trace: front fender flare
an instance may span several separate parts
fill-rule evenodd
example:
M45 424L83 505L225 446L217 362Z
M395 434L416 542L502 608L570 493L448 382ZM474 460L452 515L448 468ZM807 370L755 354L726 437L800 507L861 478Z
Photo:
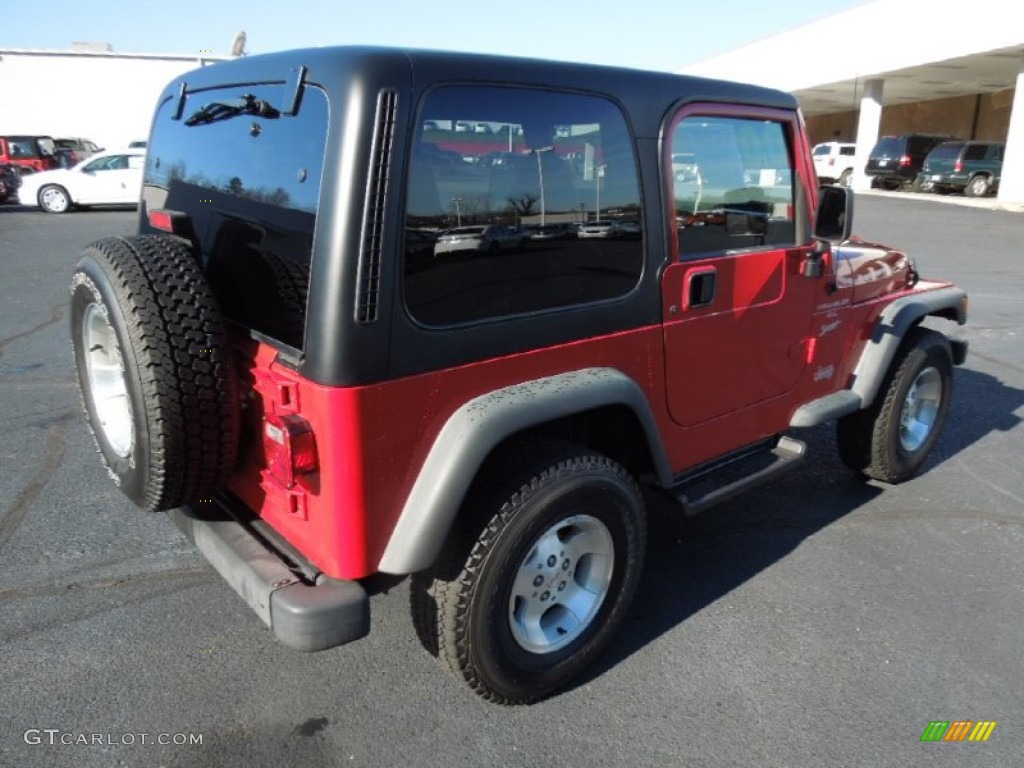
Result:
M874 401L882 382L908 331L926 316L935 315L954 320L960 325L966 324L967 293L953 285L936 290L920 292L893 301L880 315L869 343L863 352L853 374L852 391L858 395L865 408Z
M895 300L884 309L876 322L871 338L865 347L853 372L851 384L848 388L803 405L794 412L790 422L791 427L811 427L868 407L873 403L907 333L926 316L940 316L963 325L967 320L967 293L954 285L937 289L917 292ZM953 343L954 362L959 365L965 361L967 342L957 341Z
M588 368L513 385L482 395L467 402L453 413L440 431L415 481L378 566L379 571L392 574L406 574L428 568L439 554L468 489L484 460L500 442L522 430L572 415L607 406L622 405L631 409L644 429L657 476L664 485L670 484L671 472L649 403L639 385L626 374L612 368Z

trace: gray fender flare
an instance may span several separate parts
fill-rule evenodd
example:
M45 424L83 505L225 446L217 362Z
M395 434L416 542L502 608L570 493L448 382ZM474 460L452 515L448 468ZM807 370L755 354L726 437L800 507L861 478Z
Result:
M959 288L951 286L928 291L922 291L895 300L884 309L877 321L870 340L864 349L853 373L850 387L806 404L796 410L790 421L791 427L811 427L868 407L873 402L906 334L924 317L932 315L954 320L961 326L967 322L967 293ZM965 341L954 341L953 346L954 363L961 364L965 360L967 345Z
M392 574L407 574L429 567L439 554L468 489L484 460L500 442L519 431L567 416L610 405L624 405L635 413L644 430L659 481L670 485L671 471L649 403L638 384L623 372L609 368L589 368L522 383L497 390L470 400L453 413L440 431L415 481L378 566L380 571Z

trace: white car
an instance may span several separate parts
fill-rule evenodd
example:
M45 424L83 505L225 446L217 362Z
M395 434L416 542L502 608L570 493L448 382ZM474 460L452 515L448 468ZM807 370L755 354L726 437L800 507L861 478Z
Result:
M609 220L595 220L584 224L577 232L577 239L614 239L620 237L623 233L618 222Z
M813 148L812 155L813 161L818 178L822 183L837 183L842 186L849 186L854 166L856 145L851 143L833 142L826 142L817 145Z
M443 232L434 247L434 256L461 251L475 251L495 254L503 250L521 249L528 238L528 234L505 227L494 225L477 225L460 227Z
M70 168L44 171L24 176L18 192L19 201L25 205L37 205L49 213L63 213L78 205L123 204L137 204L140 198L145 158L145 149L125 149L98 153Z

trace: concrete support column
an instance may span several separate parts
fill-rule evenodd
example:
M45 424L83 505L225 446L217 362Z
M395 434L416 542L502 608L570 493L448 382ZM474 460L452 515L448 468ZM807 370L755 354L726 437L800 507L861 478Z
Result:
M868 157L878 140L880 129L884 80L880 79L872 79L864 82L864 91L860 103L859 119L856 140L855 164L852 185L855 190L870 189L870 178L865 175L864 170Z
M1006 147L998 196L998 201L1012 203L1024 203L1024 56L1020 60L1006 142Z

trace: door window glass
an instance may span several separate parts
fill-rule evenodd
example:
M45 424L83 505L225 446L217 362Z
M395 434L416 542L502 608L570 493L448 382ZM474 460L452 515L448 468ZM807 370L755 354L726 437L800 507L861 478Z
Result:
M700 258L711 254L749 249L792 247L795 241L793 168L785 124L774 121L748 118L689 116L677 123L672 139L671 168L679 257L685 259Z

